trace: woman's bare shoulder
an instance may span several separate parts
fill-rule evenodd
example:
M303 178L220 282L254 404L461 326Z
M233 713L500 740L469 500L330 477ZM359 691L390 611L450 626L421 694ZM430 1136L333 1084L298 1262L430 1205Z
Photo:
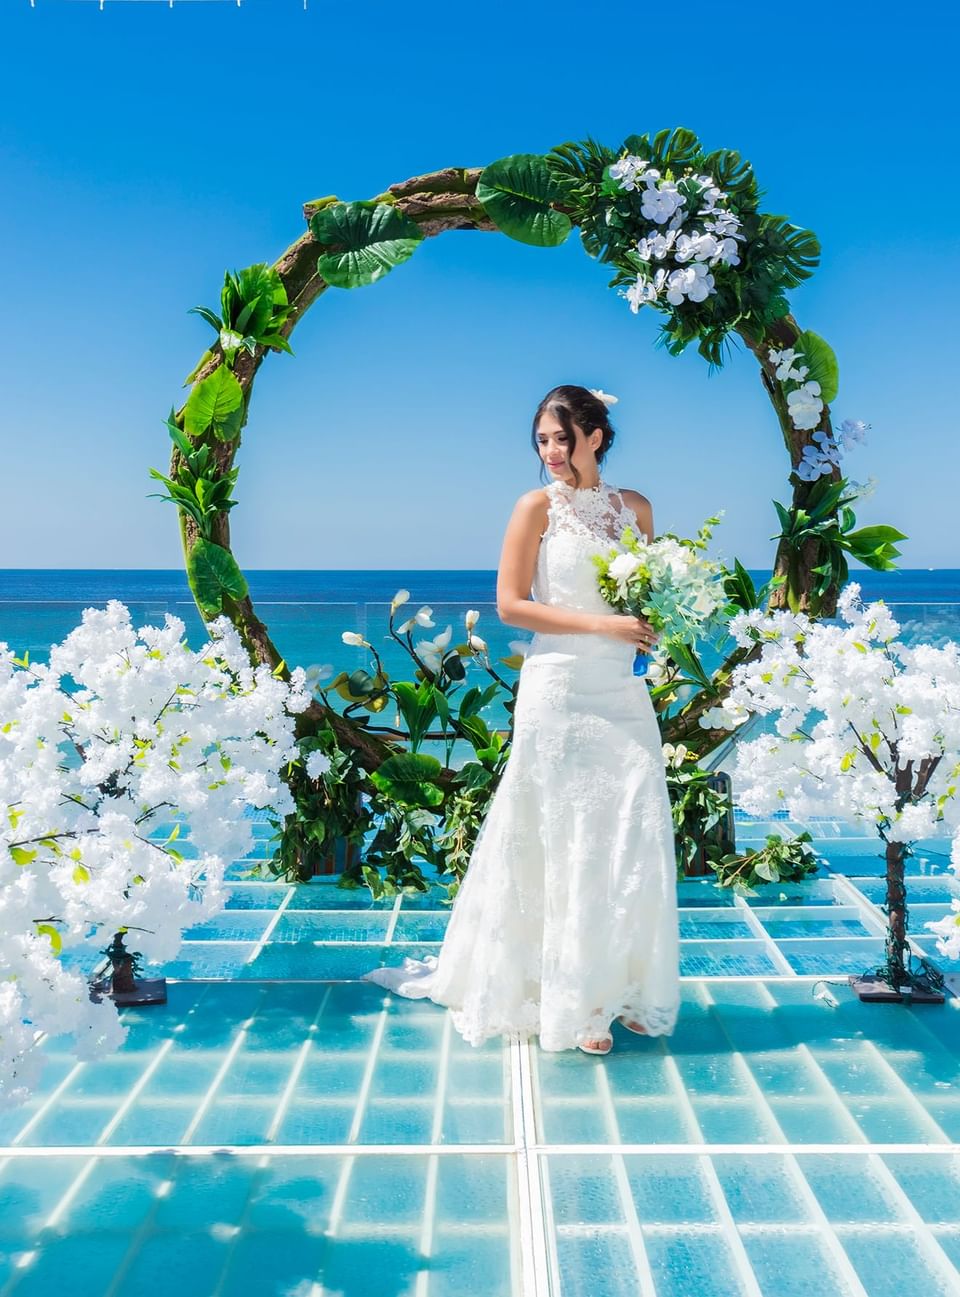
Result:
M651 508L651 502L646 496L637 491L626 488L619 488L620 492L625 502L636 510L638 507Z
M636 518L641 532L650 540L653 534L653 521L652 504L648 497L637 491L625 488L620 488L620 494L626 507L632 511Z

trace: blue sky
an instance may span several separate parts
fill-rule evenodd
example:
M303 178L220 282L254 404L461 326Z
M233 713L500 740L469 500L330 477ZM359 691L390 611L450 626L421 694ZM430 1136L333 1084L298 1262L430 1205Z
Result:
M733 147L754 164L768 209L816 231L824 247L820 270L791 297L799 322L828 338L840 358L841 384L834 416L862 418L873 428L845 462L852 478L879 480L857 517L904 530L903 567L956 567L955 512L959 478L955 382L958 182L953 78L958 19L946 3L924 10L923 22L903 22L902 10L874 5L686 5L670 12L611 2L588 22L583 4L365 6L361 15L314 0L155 3L143 0L4 0L0 23L0 233L6 253L0 567L179 567L181 558L173 507L149 498L148 466L166 467L169 443L163 421L211 333L189 306L217 306L224 270L275 258L302 233L301 202L314 197L369 198L398 180L449 165L470 166L591 136L616 147L626 134L686 125L710 148ZM657 529L694 533L705 515L725 509L718 549L754 568L769 565L777 523L771 499L788 500L786 456L752 358L741 350L716 374L692 350L677 359L654 347L658 316L632 313L573 235L559 250L527 247L500 235L456 232L425 241L413 258L377 284L349 292L330 289L293 333L294 357L272 354L261 368L242 447L233 533L235 554L246 568L494 568L515 497L540 483L529 423L541 395L555 383L578 382L618 394L616 442L603 475L652 499Z

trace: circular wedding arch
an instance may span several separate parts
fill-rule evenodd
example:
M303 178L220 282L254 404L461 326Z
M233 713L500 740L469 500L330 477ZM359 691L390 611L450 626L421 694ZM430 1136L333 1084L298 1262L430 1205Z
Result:
M828 343L800 327L789 310L786 293L810 275L820 259L818 239L780 216L762 213L753 168L731 149L705 152L695 133L679 126L653 135L629 135L616 150L592 140L559 145L545 154L512 154L480 168L448 167L396 183L369 200L345 202L332 195L303 204L308 229L274 262L225 273L220 312L193 307L213 328L217 336L186 381L192 385L187 401L166 420L174 443L168 476L151 469L178 508L187 575L203 619L226 614L236 626L253 660L289 674L231 553L229 513L238 472L235 462L258 368L270 350L293 352L287 340L304 313L331 287L349 290L374 283L410 257L423 240L453 230L491 231L546 249L561 244L576 227L587 255L616 271L610 282L637 312L646 305L663 317L658 342L675 356L692 343L711 366L720 367L731 335L738 336L755 357L789 457L792 500L788 507L776 503L782 526L766 606L833 616L849 553L877 569L893 567L895 528L875 527L855 530L835 447L829 405L836 395L839 367ZM728 734L698 726L699 715L719 701L733 666L753 652L737 648L685 708L665 722L664 739L707 751ZM367 770L375 770L394 750L393 746L315 699L300 721L301 728L324 722ZM728 583L732 599L746 608L759 596L738 561Z

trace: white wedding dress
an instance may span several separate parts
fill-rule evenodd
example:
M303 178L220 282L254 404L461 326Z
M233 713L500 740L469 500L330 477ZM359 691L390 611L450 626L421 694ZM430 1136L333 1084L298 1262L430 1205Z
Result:
M642 1024L651 1037L673 1032L679 1008L679 951L674 837L658 723L644 678L632 673L635 645L596 633L535 633L529 645L518 682L512 745L452 908L440 953L369 971L362 976L407 997L427 997L450 1010L455 1028L473 1046L500 1034L537 1035L543 1050L562 1051L603 1035L618 1014ZM609 615L615 612L600 594L591 553L610 550L628 523L638 533L637 517L603 478L596 488L573 488L556 479L546 486L550 507L531 592L538 602Z

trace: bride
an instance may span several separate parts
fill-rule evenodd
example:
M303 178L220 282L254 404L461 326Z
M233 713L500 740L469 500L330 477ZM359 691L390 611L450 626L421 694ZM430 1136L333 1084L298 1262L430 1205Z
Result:
M474 1046L495 1035L539 1036L540 1048L606 1054L613 1047L612 1021L646 1036L672 1034L679 1009L679 954L674 837L658 723L644 678L633 674L635 653L652 648L659 637L645 618L616 614L600 595L591 554L614 547L625 525L654 539L652 505L638 492L613 488L600 469L615 436L607 407L617 399L573 384L553 388L539 404L533 420L533 446L553 480L520 496L506 527L497 579L497 611L502 622L534 631L518 680L511 751L477 836L438 954L372 970L362 976L407 997L427 997L449 1009L456 1030Z

